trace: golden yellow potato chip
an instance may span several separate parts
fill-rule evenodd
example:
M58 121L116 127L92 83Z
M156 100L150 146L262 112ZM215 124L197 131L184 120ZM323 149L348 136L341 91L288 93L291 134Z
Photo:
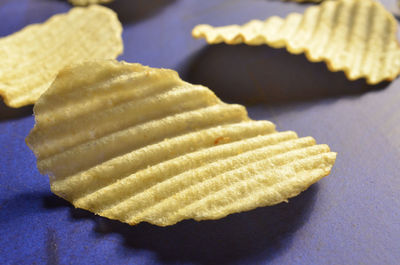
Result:
M242 26L234 25L214 28L208 25L199 25L194 28L192 34L196 38L205 38L209 44L214 44L224 42L228 44L234 44L245 43L251 45L259 45L266 44L275 48L286 48L290 53L297 54L304 53L311 62L325 61L331 71L344 71L349 80L354 80L365 77L368 84L374 84L395 79L400 72L400 51L398 42L396 38L397 22L393 17L380 3L370 0L338 0L336 1L324 1L321 5L309 7L304 14L291 13L286 19L272 17L264 21L253 20Z
M71 4L80 6L84 6L92 4L104 4L112 2L114 0L68 0Z
M30 25L18 32L0 39L0 94L4 99L6 104L12 107L18 107L34 103L48 87L60 69L74 62L97 59L114 59L122 52L123 48L121 35L122 27L116 15L111 9L95 5L87 8L73 8L67 13L53 16L43 24Z
M133 225L144 221L161 226L171 225L184 219L193 218L197 220L221 218L229 214L280 203L298 194L329 173L336 157L336 153L332 153L327 145L317 145L312 137L298 138L294 131L277 132L272 122L251 120L243 106L223 103L206 87L190 84L181 80L175 71L112 61L82 63L62 70L52 85L40 98L34 107L36 124L27 138L27 143L37 156L39 172L50 175L51 191L79 207L109 218L119 220Z

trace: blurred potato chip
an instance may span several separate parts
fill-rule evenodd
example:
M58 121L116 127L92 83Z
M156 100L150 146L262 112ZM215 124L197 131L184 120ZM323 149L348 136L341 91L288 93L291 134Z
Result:
M84 6L92 4L104 4L109 3L115 0L68 0L71 4L79 6Z
M115 13L111 9L94 5L87 8L73 8L66 14L55 15L42 24L31 25L11 35L0 39L0 94L8 106L19 107L34 103L49 86L60 69L71 63L97 59L114 59L122 52L123 48L121 35L122 27Z
M330 172L336 158L327 145L317 145L312 137L298 138L294 131L276 132L274 124L268 121L256 121L249 119L243 106L221 102L207 87L189 84L181 80L175 71L113 61L84 63L62 70L52 85L40 98L34 107L36 124L27 138L27 143L36 155L40 172L49 175L52 192L79 207L103 216L133 225L144 221L161 226L171 225L184 219L218 219L232 213L250 210L259 207L277 204L297 195Z
M209 44L215 44L223 42L230 44L245 43L249 45L259 45L266 44L274 48L286 48L290 53L297 54L304 53L311 62L325 61L330 71L344 71L349 80L355 80L361 78L366 78L367 83L373 85L385 81L390 81L396 78L400 70L400 48L396 37L397 23L393 16L378 2L370 0L338 0L336 1L325 1L320 5L309 7L304 14L292 13L284 19L277 17L272 17L264 21L253 20L242 26L234 25L214 28L208 25L199 25L194 28L192 34L196 38L205 38Z

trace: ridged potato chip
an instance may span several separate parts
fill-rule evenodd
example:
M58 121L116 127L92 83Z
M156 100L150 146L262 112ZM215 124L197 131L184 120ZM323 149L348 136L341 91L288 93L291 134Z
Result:
M254 20L242 26L234 25L214 28L208 25L199 25L194 28L192 34L196 38L205 38L209 44L215 44L223 42L230 44L245 43L251 45L259 45L266 44L274 48L286 48L290 53L297 54L304 53L311 62L325 61L330 71L344 71L349 80L355 80L361 78L366 78L367 83L373 85L385 81L390 81L396 78L400 70L400 51L398 42L396 38L397 22L393 17L380 3L370 0L339 0L335 1L325 1L320 5L309 7L304 14L291 13L286 19L272 17L264 21Z
M123 47L121 35L122 27L114 11L105 7L95 5L85 8L79 7L73 8L66 14L55 15L42 24L30 25L18 32L4 38L0 39L0 94L9 107L19 107L34 103L48 87L54 79L59 70L70 63L98 59L113 59L122 53Z
M50 175L51 191L75 205L111 219L116 219L133 225L144 221L161 226L171 225L184 219L218 219L232 213L250 210L259 207L277 204L295 196L329 173L336 157L336 153L332 153L327 145L317 145L312 137L298 138L294 131L277 132L272 122L251 120L243 106L223 103L207 88L182 81L175 71L112 61L85 63L62 70L50 88L43 94L34 107L36 124L27 138L27 143L37 156L39 172Z
M109 3L115 0L68 0L71 4L80 6L84 6L92 4L104 4Z

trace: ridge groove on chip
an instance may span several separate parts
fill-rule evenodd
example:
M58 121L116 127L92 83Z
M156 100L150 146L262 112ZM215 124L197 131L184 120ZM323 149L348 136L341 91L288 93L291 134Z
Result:
M219 218L235 212L278 203L296 195L329 173L336 156L326 145L317 145L312 137L299 138L293 131L279 132L275 130L275 125L268 121L252 121L243 106L223 103L207 88L182 81L175 72L113 61L98 61L78 64L61 71L51 87L45 92L34 107L36 125L26 140L38 159L38 168L42 173L50 175L51 188L54 193L70 201L77 207L90 210L97 214L132 224L145 221L162 226L171 225L181 220L192 218L198 220ZM53 111L60 115L64 112L68 113L80 94L81 108L74 108L73 115L67 115L59 124L56 118L51 119ZM51 101L58 96L58 91L67 99L59 106ZM140 95L133 96L122 102L129 90L140 91ZM104 108L97 108L101 98L105 100ZM249 203L242 201L243 197L249 197ZM110 83L104 80L104 75L108 76ZM90 111L84 108L86 101ZM89 108L95 102L96 108ZM107 98L114 99L107 103ZM262 190L269 191L263 195Z
M201 108L168 116L158 120L151 120L145 123L130 127L126 129L89 141L73 147L62 150L54 155L49 157L45 155L38 155L38 157L46 157L38 163L39 169L53 167L53 173L58 175L61 178L90 168L100 162L104 162L111 159L122 155L132 150L140 148L144 146L156 143L164 139L173 137L196 130L208 128L218 125L227 123L240 121L246 114L242 106L236 105L219 104ZM117 145L121 141L125 141L126 145ZM78 163L82 155L86 159ZM99 148L106 147L102 152L98 152ZM214 116L214 119L208 119L207 116ZM78 152L81 156L75 156Z
M90 102L87 102L91 94L85 97L76 98L76 97L69 99L65 97L69 94L59 96L58 101L60 101L59 107L51 109L53 110L45 114L41 118L47 121L46 126L50 127L63 122L65 120L74 118L78 118L99 110L103 110L127 103L134 99L137 100L155 95L177 85L175 81L168 83L162 82L162 84L155 82L144 89L133 89L129 87L129 80L133 77L129 77L127 80L117 80L120 82L105 85L114 87L114 90L118 90L122 89L118 98L113 98L112 93L117 92L115 91L93 98ZM135 78L135 83L140 85L141 81ZM151 79L151 76L146 76L147 80ZM57 101L57 99L50 99L53 101ZM63 107L66 103L67 108ZM60 98L64 99L61 102ZM97 84L100 86L104 84ZM117 78L121 79L121 77Z
M87 143L93 138L99 138L109 136L116 132L128 129L132 126L135 126L156 120L160 120L166 117L185 111L193 111L216 102L204 102L201 98L208 95L210 90L194 87L190 88L184 87L181 88L177 87L176 89L160 94L132 102L121 104L111 108L106 109L94 118L90 114L83 117L83 119L76 118L69 123L55 124L51 135L48 134L35 140L39 146L37 148L38 152L47 151L47 156L39 158L44 159L77 146ZM76 127L80 127L80 132L73 134ZM143 114L147 115L148 119L144 120ZM136 115L130 115L128 114L135 111ZM154 113L153 108L160 110ZM50 149L56 146L56 150ZM86 138L89 134L90 138Z
M106 162L96 167L81 174L71 176L66 180L55 181L57 187L61 186L63 190L73 191L79 197L92 192L92 190L107 187L116 181L120 181L124 178L129 177L128 172L136 171L139 172L144 169L142 164L135 164L139 160L145 161L147 165L163 164L162 158L167 164L169 160L176 159L199 159L199 157L192 157L196 154L205 155L209 158L214 154L206 154L201 150L210 146L215 146L215 140L220 134L229 137L229 142L238 144L243 137L244 131L250 137L254 137L258 135L270 134L274 132L274 127L272 123L264 121L255 122L253 121L233 124L211 128L165 140L158 144L148 146L134 151L121 157ZM113 166L120 168L125 168L120 176L111 175L107 170ZM293 138L297 136L291 133L282 133L278 136L283 138L288 137ZM176 151L173 153L167 150L170 148ZM158 157L152 154L160 154ZM76 196L68 199L70 199L72 201ZM150 171L155 168L149 167ZM133 157L138 158L133 161ZM202 155L200 158L205 159ZM91 184L91 187L86 186Z
M101 199L103 211L106 204L105 200L108 192L114 192L114 188L119 191L118 199L122 202L130 197L138 195L147 189L158 187L175 176L175 179L186 171L196 171L205 168L204 162L209 167L217 165L221 162L220 171L223 165L228 164L230 169L240 166L240 161L234 165L231 165L240 157L245 158L249 161L256 159L257 155L260 156L259 152L268 152L272 154L279 151L279 148L284 149L286 145L292 138L285 139L289 136L293 137L293 134L287 134L282 138L277 140L278 142L265 148L249 147L242 146L248 141L243 140L232 143L228 143L219 147L209 147L190 154L182 154L176 159L170 160L153 166L154 168L145 169L137 172L137 173L110 185L101 190L97 190L97 193L92 193L87 196L80 198L75 203L79 205L83 205L90 202L91 200L97 203ZM185 160L185 166L178 166L179 162L183 155L189 156ZM167 172L155 180L153 175L157 170L160 172ZM135 182L141 182L140 190L135 190ZM238 155L235 147L239 145L243 152ZM296 143L293 145L301 144L300 140ZM274 146L274 144L282 144L282 146ZM218 149L226 152L220 153L219 154ZM126 192L124 195L124 189Z
M163 213L158 216L161 220L165 212L170 216L172 212L180 210L185 212L189 215L196 215L196 211L187 211L191 204L202 204L205 198L214 197L213 202L214 206L219 204L225 200L232 199L234 193L227 197L222 194L221 191L231 190L237 188L245 188L258 177L257 182L266 180L266 175L247 175L243 174L238 176L230 175L229 172L225 176L224 174L197 184L195 188L191 188L181 191L174 195L162 201L155 206L151 206L147 208L131 211L130 210L128 215L119 209L118 213L127 218L126 221L129 223L137 223L138 220L154 218L159 213ZM286 173L287 169L281 169L285 166L292 166L297 165L298 161L290 161L289 163L277 166L277 168L273 171L282 171L281 174ZM104 212L100 212L100 214L109 215L113 215L112 208L108 211ZM133 205L128 205L122 208L127 210L130 209ZM265 183L268 185L279 185L279 183ZM184 198L190 198L189 205L184 204L188 201ZM296 174L297 172L290 171L291 174ZM248 193L251 193L252 189L248 189ZM242 176L245 176L249 178L239 178ZM142 198L149 201L149 198ZM174 206L180 207L178 210ZM197 198L193 196L197 194ZM140 202L138 199L136 202Z
M216 207L212 204L205 204L202 200L196 201L191 205L192 211L184 208L179 209L179 214L177 214L173 217L167 215L166 217L160 217L161 220L168 218L170 218L176 221L185 217L187 213L183 214L182 212L187 211L193 215L195 220L216 219L223 217L226 210L222 208L235 207L236 209L227 210L230 211L236 211L244 209L249 210L253 208L254 206L261 207L266 205L259 202L267 200L275 200L274 204L283 201L287 198L295 196L302 191L300 187L295 191L288 187L299 185L302 181L312 183L318 181L327 169L325 168L318 168L307 171L305 170L293 173L296 174L297 178L291 178L283 183L276 183L270 186L265 189L261 189L259 183L266 179L264 175L257 175L252 177L247 185L240 185L244 183L239 182L232 186L225 187L220 194L216 198L216 193L207 203L211 201L219 203L226 201L224 207ZM331 154L323 154L301 160L300 162L306 163L313 162L313 158L320 160L325 159L330 160L330 164L336 158ZM212 209L210 211L207 215L203 215L202 211L197 210L207 206ZM246 188L252 184L250 189L244 192L237 192L236 189L241 189ZM248 204L246 208L239 204L244 203ZM228 200L237 199L234 204ZM148 216L145 220L151 220L152 218ZM265 199L261 199L257 196L264 197L268 197ZM271 192L274 196L271 196Z
M278 150L274 150L268 154L273 155L269 158L253 158L249 157L241 164L234 164L241 158L228 158L223 162L224 167L218 168L219 161L212 162L205 166L197 168L188 173L182 173L157 184L151 187L147 190L136 194L127 200L124 200L106 210L105 214L111 214L116 209L119 214L123 214L125 210L140 216L145 216L144 212L150 211L154 208L158 207L163 208L168 208L168 211L172 211L175 209L168 204L168 201L173 200L180 195L180 208L187 197L191 202L194 197L194 193L201 198L207 196L207 190L220 186L221 187L230 182L230 184L245 176L254 177L250 174L241 174L245 172L250 172L260 165L265 166L280 166L279 162L288 163L292 160L282 160L282 156L285 152L277 154L273 152ZM198 175L205 175L201 180L197 178ZM195 192L202 187L206 190L199 192ZM156 196L156 198L149 199L149 196ZM296 153L297 156L289 158L294 159L300 154ZM186 195L193 193L191 196ZM302 150L301 146L298 150ZM135 208L136 204L139 206Z

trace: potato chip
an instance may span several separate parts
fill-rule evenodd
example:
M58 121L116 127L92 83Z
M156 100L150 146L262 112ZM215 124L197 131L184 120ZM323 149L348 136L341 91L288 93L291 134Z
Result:
M27 138L27 143L37 156L39 172L50 175L51 191L79 207L109 218L119 220L133 225L144 221L161 226L171 225L184 219L218 219L232 213L250 210L258 207L276 204L295 196L329 173L336 157L336 153L332 153L327 145L317 145L312 137L298 138L294 131L276 132L274 124L268 121L256 121L249 119L243 106L223 103L206 87L190 84L181 80L175 71L112 61L99 62L88 62L62 70L50 88L43 94L34 107L36 125Z
M92 4L104 4L112 2L114 0L68 0L71 4L80 6L84 6Z
M96 59L114 59L122 52L123 48L121 35L122 27L116 15L111 9L95 5L87 8L73 8L67 13L53 16L43 24L30 25L18 32L4 38L0 39L0 94L4 99L6 104L12 107L19 107L34 103L47 88L54 79L59 70L70 63Z
M242 26L234 25L214 28L208 25L199 25L194 28L192 34L196 38L205 38L209 44L214 44L224 42L228 44L234 44L245 43L251 45L259 45L266 44L274 48L286 48L290 53L297 54L304 53L311 62L325 61L330 71L344 71L349 80L355 80L361 78L366 78L367 83L372 85L385 81L390 81L396 78L400 69L400 50L396 37L397 23L393 17L380 3L370 0L340 0L336 1L324 1L321 5L309 7L304 14L291 13L286 19L272 17L264 21L253 20Z

